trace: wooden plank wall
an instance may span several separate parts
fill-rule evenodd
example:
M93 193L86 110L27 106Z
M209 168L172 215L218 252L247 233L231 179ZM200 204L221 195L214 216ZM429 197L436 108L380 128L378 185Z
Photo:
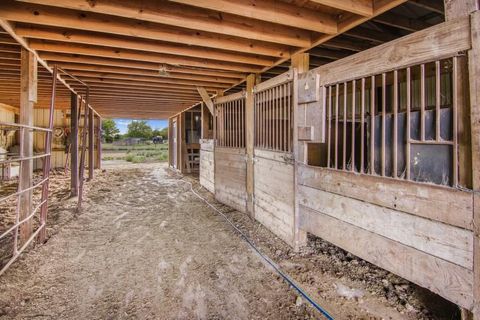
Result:
M0 122L11 123L15 123L15 113L19 114L18 113L18 109L15 109L12 107L0 104ZM15 134L11 135L12 134L7 134L4 132L0 133L2 134L0 143L0 147L1 147L8 150L9 148L15 144Z
M52 144L51 168L64 168L66 159L66 156L64 142L64 137L58 138L53 137ZM66 110L54 110L54 128L65 128L70 126L70 120L66 113ZM48 127L49 109L34 109L34 125L41 127ZM45 145L45 133L34 132L34 152L43 152ZM42 169L43 159L36 159L34 162L34 170Z
M298 192L299 228L322 238L368 261L420 285L469 310L473 307L474 252L473 195L471 191L414 182L311 166L305 164L309 150L300 150L301 154L296 154L303 164L298 162ZM320 75L320 90L325 85L389 71L394 69L448 57L471 48L470 29L470 19L463 17L439 25L318 68L311 71ZM468 108L464 103L459 108Z
M245 149L231 148L224 148L216 146L215 149L215 170L214 174L215 180L215 196L217 200L241 212L245 213L246 211L247 200L246 185L246 156Z
M214 167L215 169L214 162L215 164L214 157L214 139L202 139L200 142L201 147L200 150L200 166L199 181L202 186L206 188L209 192L215 193L215 176Z
M288 244L293 245L294 237L294 180L294 168L292 164L285 162L284 157L286 154L270 151L255 149L255 154L254 175L255 179L254 184L254 210L256 219Z

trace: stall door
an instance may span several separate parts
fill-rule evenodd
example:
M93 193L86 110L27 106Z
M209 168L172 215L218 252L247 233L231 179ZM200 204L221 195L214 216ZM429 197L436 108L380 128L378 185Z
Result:
M215 158L215 170L214 174L215 184L215 195L217 200L242 212L246 212L247 197L246 186L246 162L245 139L245 94L242 92L222 97L215 100L215 146L214 150Z
M255 129L254 152L254 210L255 218L274 233L289 244L293 244L294 226L294 207L295 203L293 145L293 72L288 72L255 86Z

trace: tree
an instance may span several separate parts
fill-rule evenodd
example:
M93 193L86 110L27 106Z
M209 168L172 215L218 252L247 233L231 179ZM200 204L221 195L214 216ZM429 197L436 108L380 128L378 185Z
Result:
M120 132L116 125L115 121L111 119L104 119L102 122L102 126L103 136L105 140L105 142L110 143L114 141L115 136L119 134Z
M164 128L160 130L158 129L153 130L152 135L154 136L152 137L158 136L164 138L162 139L166 139L168 136L168 128Z
M129 137L139 138L150 139L152 136L152 129L147 123L147 121L142 120L140 121L133 121L127 126L128 130L126 136Z

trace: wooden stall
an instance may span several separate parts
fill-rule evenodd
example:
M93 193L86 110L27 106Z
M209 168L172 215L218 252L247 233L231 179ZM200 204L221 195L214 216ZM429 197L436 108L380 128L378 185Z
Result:
M201 110L200 106L195 106L176 115L169 118L169 130L170 134L169 143L169 165L183 173L198 173L200 165L200 148L201 126Z
M246 153L245 146L246 142L245 129L245 95L244 91L214 99L214 113L215 117L214 126L215 139L214 162L215 195L218 200L242 212L246 212L247 201L246 184Z
M200 153L200 163L199 180L200 184L208 190L213 193L215 192L215 185L214 146L214 142L213 135L214 137L213 126L213 116L212 114L206 105L202 103L201 110L202 127L201 128Z
M294 203L295 199L294 180L293 133L293 123L294 119L293 108L293 86L294 70L283 74L254 86L255 102L254 112L255 116L254 157L254 197L254 214L255 218L286 242L293 245L294 237Z
M317 138L307 135L300 143L305 151L297 165L298 183L298 230L312 233L368 261L420 285L469 310L473 309L474 297L474 258L475 230L471 179L472 169L469 159L470 149L469 115L472 111L468 102L468 59L464 52L472 49L470 17L464 17L449 21L380 46L312 70L304 78L317 79L314 95L304 86L299 85L299 109L318 108L325 116L324 121L307 123L307 117L299 119L299 128L322 133Z

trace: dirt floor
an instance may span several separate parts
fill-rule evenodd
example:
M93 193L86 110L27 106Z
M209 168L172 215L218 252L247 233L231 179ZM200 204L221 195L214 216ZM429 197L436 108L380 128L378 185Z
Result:
M275 261L317 301L337 319L456 319L457 309L444 300L387 272L373 266L319 239L311 238L308 247L297 254L262 226L245 215L220 204L191 177L181 177L167 169L165 164L122 164L116 162L97 174L94 181L87 184L87 194L83 213L74 215L75 199L68 199L68 184L56 191L51 202L49 241L23 255L0 279L0 319L289 319L321 319L320 314L314 310L269 267L221 217L189 191L191 187L184 181L191 181L195 189L228 216L258 247Z

